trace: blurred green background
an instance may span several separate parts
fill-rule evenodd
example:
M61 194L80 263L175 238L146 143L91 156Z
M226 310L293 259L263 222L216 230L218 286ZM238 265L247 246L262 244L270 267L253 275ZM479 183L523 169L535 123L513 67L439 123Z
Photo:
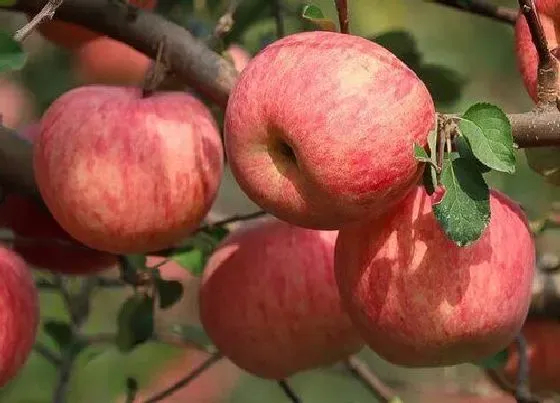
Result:
M511 26L418 0L349 0L352 33L371 38L376 37L411 65L427 83L437 102L439 110L461 112L478 100L497 104L507 112L524 112L532 107L517 70L513 42L513 30ZM109 403L123 397L126 377L135 376L142 389L163 374L164 382L172 383L180 374L184 348L149 342L129 354L120 354L113 346L101 345L86 349L81 355L72 373L68 401L72 403ZM429 370L406 370L391 365L365 350L362 356L388 384L396 388L405 402L497 401L515 401L507 396L497 400L476 400L475 394L492 396L496 395L481 378L481 371L471 365ZM49 44L38 35L34 35L25 43L31 58L23 71L9 77L27 87L34 98L36 118L59 94L77 85L69 52ZM341 366L308 372L293 377L289 381L305 403L358 403L375 401L370 392ZM223 392L223 397L217 400L185 394L163 401L176 402L287 403L287 399L275 383L254 378L235 369L230 365L221 373L209 371L205 387ZM558 189L548 185L528 168L520 151L517 175L491 174L488 178L492 186L503 190L522 204L532 218L542 217L559 194ZM0 391L0 403L49 403L57 377L57 371L40 355L33 353L23 370L16 379ZM238 23L227 40L240 43L253 53L275 38L275 26L269 1L245 0L240 7ZM227 1L166 1L158 10L171 15L173 19L203 35L208 33ZM86 328L93 334L114 332L117 311L124 298L122 291L98 290L92 303L93 311ZM243 196L227 172L213 212L222 216L255 210L255 206ZM56 293L43 292L41 296L42 319L67 319L61 299ZM15 30L26 22L21 15L0 12L0 24L3 30ZM330 18L337 19L332 0L314 0ZM303 29L297 15L286 16L287 31L292 32ZM554 233L539 245L541 250L554 251L557 237ZM39 341L56 350L54 341L42 331ZM285 0L284 4L291 10L297 10L301 2ZM518 4L513 0L493 1L493 3L514 7ZM171 374L167 373L172 363L180 368ZM214 13L207 12L206 5L214 6ZM235 381L225 382L227 372ZM452 400L452 396L464 396L464 400ZM185 374L189 364L185 358Z

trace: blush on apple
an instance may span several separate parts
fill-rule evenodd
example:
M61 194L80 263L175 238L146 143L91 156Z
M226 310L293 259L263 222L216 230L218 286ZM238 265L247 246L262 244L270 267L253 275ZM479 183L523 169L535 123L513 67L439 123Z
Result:
M102 86L86 86L71 90L56 100L45 113L41 121L41 132L34 146L34 171L41 195L56 221L74 238L92 248L117 254L144 253L169 247L186 237L197 227L209 210L217 192L223 169L223 149L217 125L210 112L203 103L188 93L180 92L160 92L144 98L140 89Z
M448 238L434 217L431 199L422 187L418 187L387 215L347 226L340 231L335 254L335 273L344 306L369 347L383 358L397 365L413 367L445 366L468 362L478 362L506 347L520 330L526 318L530 302L535 262L534 243L523 212L518 205L499 192L492 190L490 198L491 214L490 223L479 240L467 247L459 247Z
M233 174L246 194L263 209L292 224L313 229L338 229L344 224L381 214L403 198L412 188L423 171L423 166L413 156L413 144L426 145L428 132L435 126L435 111L432 99L426 87L416 74L386 49L361 37L331 32L316 31L290 35L270 45L251 60L240 76L229 98L224 124L227 155Z

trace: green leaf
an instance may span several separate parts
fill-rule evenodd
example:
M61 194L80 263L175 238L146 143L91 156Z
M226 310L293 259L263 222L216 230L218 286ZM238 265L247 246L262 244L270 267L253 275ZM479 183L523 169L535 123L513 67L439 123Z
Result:
M16 4L17 0L0 0L0 7L7 7L12 6Z
M181 337L181 341L193 344L209 352L214 352L216 349L211 340L207 334L202 327L188 324L178 325L173 325L172 332Z
M9 33L0 31L0 73L9 71L20 70L25 64L27 60L27 55L19 43L15 41ZM9 4L4 4L0 3L0 6Z
M461 133L468 141L475 157L486 166L499 171L509 173L514 173L516 167L515 154L513 144L513 138L511 125L505 113L499 108L493 105L485 103L478 103L469 108L462 117L459 122L459 126Z
M445 159L440 183L445 187L445 192L441 201L433 205L434 214L447 236L459 246L467 246L477 241L487 227L490 220L490 212L489 189L481 173L469 160L463 158Z
M61 350L66 349L73 341L73 333L71 327L68 323L60 321L54 320L50 320L45 322L43 327L45 332L53 339Z
M336 24L332 20L325 18L325 17L321 9L317 6L313 4L309 4L304 6L302 13L302 18L312 23L322 30L327 31L337 31Z
M483 368L488 369L498 369L503 367L507 363L509 356L508 350L504 349L490 357L488 357L480 362L477 363L477 365Z
M457 136L454 140L456 148L460 156L461 157L466 159L470 161L475 164L481 173L488 173L492 169L483 164L475 157L469 144L465 137Z
M424 148L419 145L415 143L414 146L414 153L415 159L419 160L418 161L427 163L431 164L432 162L431 158L429 156Z
M203 233L212 238L216 244L220 242L229 235L230 231L226 228L222 226L211 226L204 230Z
M183 288L182 284L178 281L174 280L167 280L160 278L156 278L156 285L159 298L159 306L162 310L172 306L182 298L183 292Z
M154 302L152 297L144 294L135 294L127 299L120 309L117 320L118 329L116 342L117 346L121 352L128 352L134 349L138 345L147 341L152 337L154 329L154 321L153 310Z
M203 272L204 267L206 262L206 257L202 250L198 248L187 247L179 250L172 256L172 260L176 262L184 268L189 270L194 276L200 276Z

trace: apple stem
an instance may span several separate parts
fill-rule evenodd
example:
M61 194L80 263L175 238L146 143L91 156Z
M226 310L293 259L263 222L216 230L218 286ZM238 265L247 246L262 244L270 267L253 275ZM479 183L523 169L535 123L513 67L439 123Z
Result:
M302 403L302 401L291 387L286 380L281 380L277 382L279 383L278 384L286 396L287 397L289 398L292 403Z
M14 40L21 43L33 32L36 27L46 20L51 20L54 16L57 9L63 2L63 0L49 0L47 4L42 8L40 12L33 17L31 21L30 21L20 29L16 31L13 37Z
M515 396L517 403L538 403L538 400L534 399L531 395L529 387L529 371L530 371L527 352L527 343L524 336L520 333L515 338L518 351L519 359L515 392Z
M277 39L280 39L284 37L285 33L285 28L283 12L281 4L281 0L272 0L271 4L273 8L273 12L275 20L276 26L276 33Z
M335 0L336 5L339 18L340 30L340 32L345 34L349 34L349 24L348 5L348 1L346 0Z
M174 394L174 393L187 386L224 357L219 353L217 353L212 355L205 361L193 370L183 378L179 380L166 389L154 395L143 402L144 403L156 403Z
M557 85L558 75L558 65L556 60L549 50L544 30L535 6L534 0L519 0L519 4L520 10L525 17L531 34L532 40L536 48L539 59L537 89L537 109L556 108L558 95Z
M497 6L486 1L482 0L472 0L468 1L460 0L427 0L434 3L453 8L470 13L490 18L494 20L512 25L516 24L517 14L517 10L507 7Z
M142 97L146 98L152 95L157 89L164 80L168 70L163 60L165 44L165 39L159 42L158 47L156 58L154 62L150 66L145 76L142 88Z
M388 403L399 401L397 394L377 376L366 363L356 356L350 356L346 361L346 365L350 372L366 385L376 396L379 399L383 402Z

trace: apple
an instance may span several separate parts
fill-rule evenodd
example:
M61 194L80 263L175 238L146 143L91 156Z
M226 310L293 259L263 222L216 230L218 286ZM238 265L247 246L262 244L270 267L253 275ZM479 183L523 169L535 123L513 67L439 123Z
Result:
M59 20L52 20L40 23L38 30L44 38L58 45L70 50L76 50L87 42L102 36L101 34L79 25ZM156 6L157 0L129 0L129 4L148 10L153 10ZM29 20L33 19L33 15L28 15Z
M0 125L13 129L18 129L30 119L34 111L34 107L31 95L29 93L26 89L16 82L6 77L0 76Z
M2 336L0 340L0 387L5 385L16 376L25 364L34 345L39 323L39 308L38 293L31 273L22 258L12 251L3 247L0 247L0 296L0 326L2 330Z
M417 187L392 211L381 217L348 225L340 231L335 252L335 274L344 306L369 347L384 359L396 365L415 367L445 366L468 362L478 362L506 347L520 330L525 320L530 302L535 263L534 243L525 217L520 207L504 195L492 189L490 197L491 219L481 238L469 246L461 248L448 238L434 217L431 198L422 187Z
M142 53L124 43L112 39L107 37L100 37L89 41L76 50L74 54L74 68L78 81L87 84L97 83L101 84L124 85L140 85L143 81L146 74L151 64L151 59Z
M425 146L429 132L435 125L435 111L432 99L426 87L413 71L383 47L360 37L332 32L316 31L294 34L272 43L251 60L236 82L228 102L224 121L226 152L234 175L243 191L259 206L279 218L292 224L313 229L337 229L347 223L378 215L386 211L410 191L425 168L413 156L413 143Z
M186 385L161 401L163 403L222 403L232 391L241 375L241 371L228 360L222 359ZM141 387L137 397L138 401L145 401L154 395L168 388L183 378L209 358L210 354L191 348L185 348L181 354L165 365L149 383L146 387ZM117 400L123 403L127 400L123 397Z
M529 318L524 325L522 331L527 343L527 350L529 365L529 385L532 393L549 395L547 394L560 393L560 350L558 346L558 340L560 340L560 322L551 320L533 319ZM517 343L513 342L508 347L508 359L504 366L497 371L502 374L509 383L515 385L517 378L517 374L519 362L519 356Z
M225 53L227 57L231 60L234 65L235 69L239 72L243 71L244 69L251 60L251 56L248 51L244 49L244 48L237 44L231 44L228 48Z
M34 169L39 191L54 218L73 238L94 249L118 254L145 253L169 247L186 237L198 226L209 210L217 192L223 169L223 149L217 125L210 112L202 102L186 92L158 92L143 98L141 89L92 85L70 90L53 102L41 119L40 133L34 145Z
M332 364L360 350L364 345L346 314L342 309L334 278L333 260L334 248L337 232L308 230L273 219L269 219L233 232L218 247L210 258L204 270L200 292L200 317L205 331L221 352L239 367L259 377L273 379L282 379L300 371Z

